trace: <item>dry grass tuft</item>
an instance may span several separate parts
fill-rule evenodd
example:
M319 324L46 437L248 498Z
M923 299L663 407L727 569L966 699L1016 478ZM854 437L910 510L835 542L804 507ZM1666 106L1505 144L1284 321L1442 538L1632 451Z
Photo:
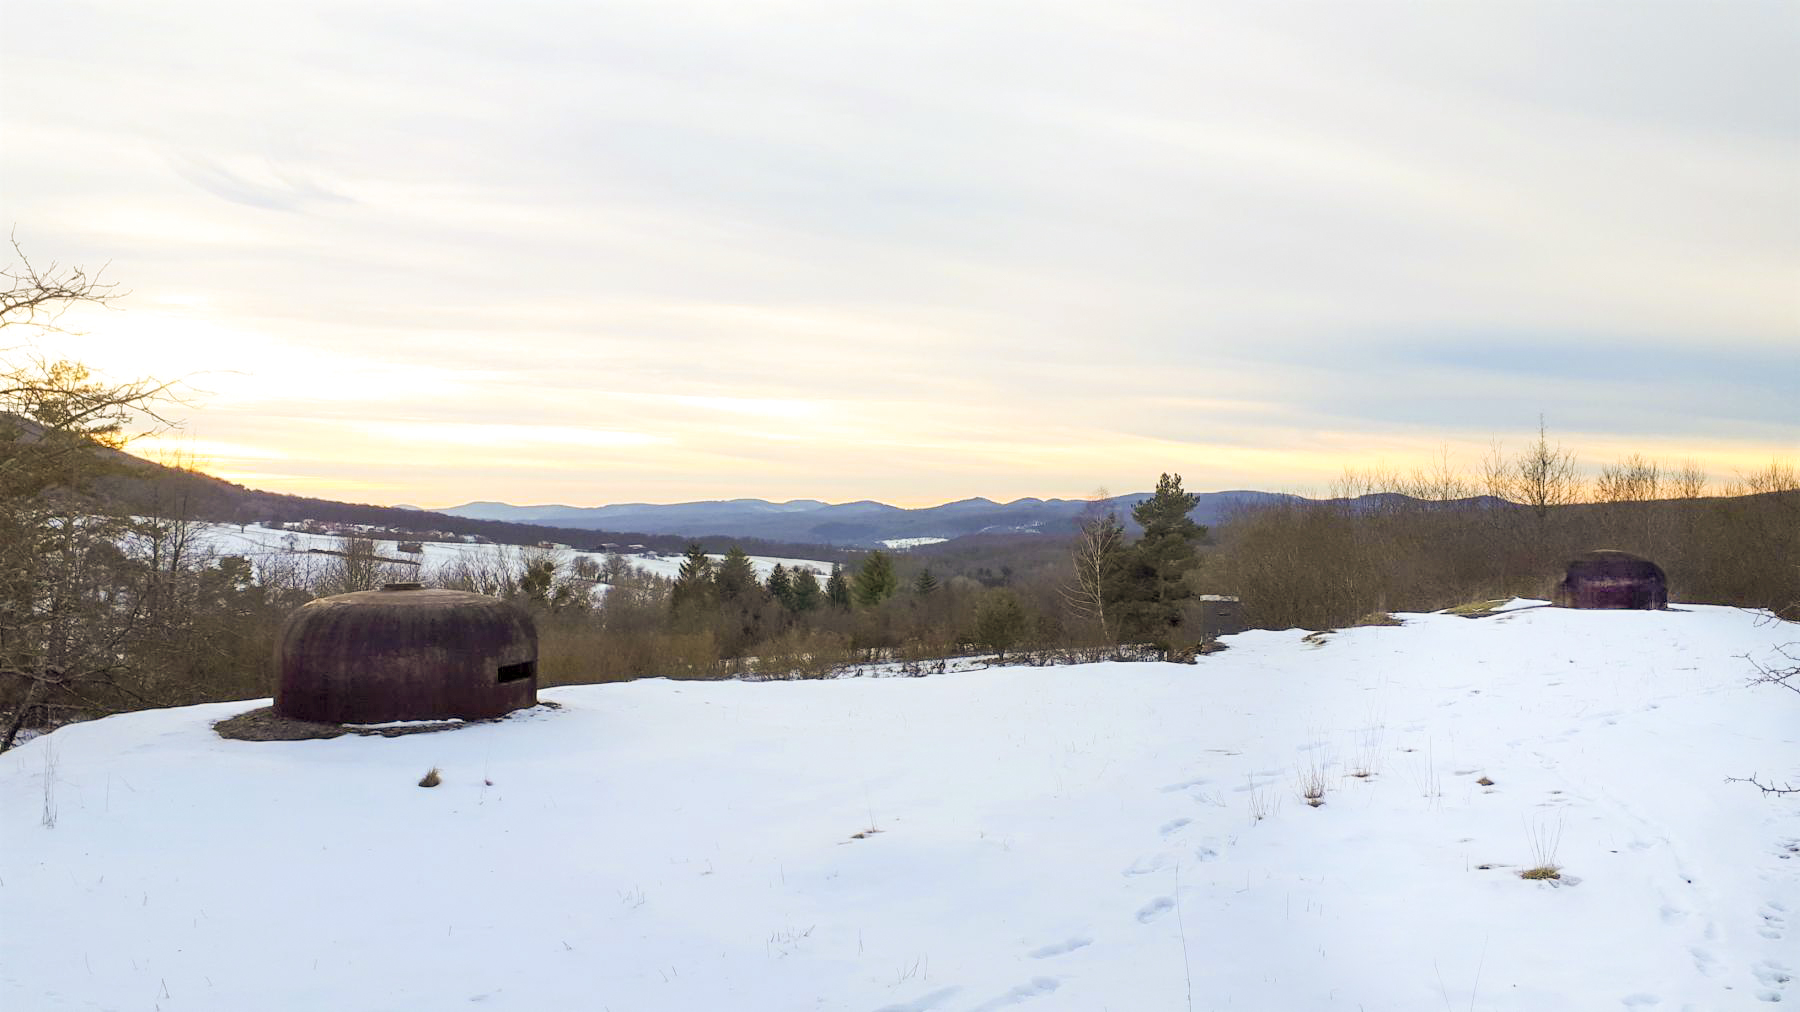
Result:
M433 766L427 773L418 783L418 787L429 788L433 788L440 785L442 782L439 769Z
M1554 860L1560 844L1562 825L1560 818L1553 828L1546 822L1540 822L1529 827L1532 855L1532 863L1518 875L1523 879L1537 881L1561 879L1561 866Z
M1326 791L1326 781L1325 774L1315 762L1300 773L1299 784L1300 794L1308 805L1315 808L1323 805Z
M1508 599L1492 599L1469 602L1446 609L1444 614L1473 619L1487 617L1496 613L1496 609L1505 604Z

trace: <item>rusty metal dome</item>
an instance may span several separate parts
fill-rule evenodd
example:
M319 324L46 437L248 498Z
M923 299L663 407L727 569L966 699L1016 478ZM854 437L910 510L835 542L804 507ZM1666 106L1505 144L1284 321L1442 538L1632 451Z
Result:
M1595 550L1583 554L1569 562L1565 576L1554 591L1553 602L1560 607L1591 609L1661 610L1667 607L1667 579L1663 570L1651 560L1618 550Z
M317 599L294 612L283 626L276 648L279 685L274 709L281 717L329 723L377 723L400 720L493 718L536 703L537 634L533 621L523 609L502 600L473 593L430 589L411 583Z

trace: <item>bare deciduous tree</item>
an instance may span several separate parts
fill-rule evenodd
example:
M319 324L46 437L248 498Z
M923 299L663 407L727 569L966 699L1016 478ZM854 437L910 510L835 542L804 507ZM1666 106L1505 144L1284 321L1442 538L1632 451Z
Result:
M1795 491L1800 489L1800 472L1792 461L1776 459L1763 469L1746 474L1741 474L1726 487L1726 496L1740 496Z
M1710 478L1697 462L1690 459L1683 461L1679 467L1672 470L1669 475L1670 493L1676 497L1689 499L1700 498L1706 495Z
M1665 487L1671 477L1655 460L1633 453L1622 458L1615 464L1603 466L1596 482L1595 499L1601 502L1646 502L1663 498L1666 494Z
M316 588L321 595L331 595L378 589L388 583L414 579L408 572L413 568L382 557L378 553L376 544L372 539L361 537L339 539L339 545L320 577Z
M1063 590L1063 598L1070 612L1079 618L1097 623L1103 640L1112 643L1115 633L1107 614L1107 603L1116 590L1115 584L1124 559L1125 545L1124 529L1117 516L1102 505L1109 498L1104 490L1100 490L1078 520L1078 532L1071 551L1073 579Z
M1437 458L1425 467L1414 468L1401 490L1416 499L1437 503L1451 503L1471 498L1475 493L1475 489L1467 474L1455 461L1447 446L1442 446Z
M33 265L13 242L20 263L0 270L0 333L25 333L21 344L0 349L0 716L0 752L10 747L27 715L49 706L105 707L97 690L113 697L130 692L120 679L127 665L126 645L141 617L141 602L120 590L128 561L118 547L129 520L95 508L88 493L92 481L108 467L103 451L123 445L125 427L135 413L155 416L155 405L169 394L170 385L145 379L116 383L96 378L81 364L48 360L29 350L31 338L56 329L62 314L76 303L105 304L119 295L114 286L79 268Z
M1548 439L1546 425L1541 417L1538 438L1522 452L1510 458L1506 458L1496 442L1484 464L1484 475L1488 493L1530 508L1541 523L1555 507L1572 504L1579 498L1581 490L1574 453L1563 449L1560 443L1553 446Z
M19 263L0 269L0 326L21 325L41 331L57 329L58 321L69 308L83 303L104 305L127 294L117 289L117 284L101 281L104 267L90 275L83 267L66 268L53 261L41 268L31 263L15 237L10 242Z

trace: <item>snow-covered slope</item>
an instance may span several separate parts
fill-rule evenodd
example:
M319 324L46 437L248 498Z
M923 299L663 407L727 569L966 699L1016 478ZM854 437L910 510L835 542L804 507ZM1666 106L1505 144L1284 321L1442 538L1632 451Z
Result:
M545 691L561 708L440 734L289 743L223 742L208 727L249 702L134 714L66 728L0 757L0 1008L27 1009L946 1010L1459 1010L1748 1009L1800 993L1800 805L1724 779L1800 773L1800 700L1745 684L1750 664L1797 632L1727 608L1597 614L1544 608L1477 620L1433 615L1306 640L1300 632L1243 634L1197 665L1114 664L810 682L644 682ZM1553 850L1561 881L1522 881L1536 849ZM1326 790L1321 808L1300 797L1315 772ZM442 787L414 786L435 765Z
M338 551L343 547L340 537L269 529L254 525L198 523L199 541L216 554L246 556L253 560L287 555L324 565L328 556L313 555L314 551ZM512 546L422 541L422 554L400 553L400 540L378 538L374 541L376 553L386 559L418 560L421 578L429 579L435 570L464 558L501 557L519 550ZM651 553L623 553L624 559L637 567L672 579L679 572L681 557ZM752 556L751 560L759 577L765 579L775 564L783 564L790 568L810 568L822 576L830 571L831 563L813 560ZM570 561L583 555L602 562L606 553L564 550L557 554Z

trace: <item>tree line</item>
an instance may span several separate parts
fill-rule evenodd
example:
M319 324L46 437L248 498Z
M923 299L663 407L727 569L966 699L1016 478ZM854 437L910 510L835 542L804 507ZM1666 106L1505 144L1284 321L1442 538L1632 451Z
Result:
M1763 608L1800 619L1800 476L1791 462L1780 460L1717 485L1693 462L1661 462L1634 452L1599 468L1593 481L1583 481L1575 454L1553 441L1541 425L1536 439L1514 453L1495 446L1473 471L1460 468L1447 454L1407 472L1382 467L1346 470L1325 500L1290 500L1243 512L1222 523L1218 547L1208 557L1205 578L1240 596L1250 621L1257 626L1325 628L1396 610L1429 611L1477 600L1509 597L1548 598L1567 561L1592 549L1619 549L1649 558L1666 571L1671 601Z
M1429 611L1483 598L1547 595L1564 559L1599 546L1648 555L1669 573L1672 600L1793 610L1800 601L1800 479L1781 461L1715 489L1698 467L1627 455L1584 484L1574 457L1540 430L1536 441L1510 456L1497 448L1470 474L1445 457L1409 472L1347 471L1327 501L1292 499L1241 511L1210 532L1190 519L1194 501L1178 474L1162 474L1154 494L1130 510L1141 533L1134 542L1102 493L1068 539L973 540L900 555L879 551L845 557L822 572L780 565L761 578L742 546L690 543L673 579L651 574L628 560L519 547L467 554L423 576L431 584L508 598L533 612L540 628L540 677L546 685L646 677L819 677L856 662L885 661L914 669L962 653L1192 658L1211 637L1204 594L1236 595L1254 626L1323 628L1363 621L1393 610ZM271 693L274 646L283 620L309 599L418 577L380 557L372 540L351 538L330 556L227 556L208 550L198 521L200 484L178 480L138 482L129 501L115 491L130 425L167 407L172 388L151 380L105 381L79 365L13 352L0 356L0 751L12 745L21 729L130 709L262 696ZM115 290L81 271L20 260L0 281L0 327L55 328L57 311L76 301L107 302Z

